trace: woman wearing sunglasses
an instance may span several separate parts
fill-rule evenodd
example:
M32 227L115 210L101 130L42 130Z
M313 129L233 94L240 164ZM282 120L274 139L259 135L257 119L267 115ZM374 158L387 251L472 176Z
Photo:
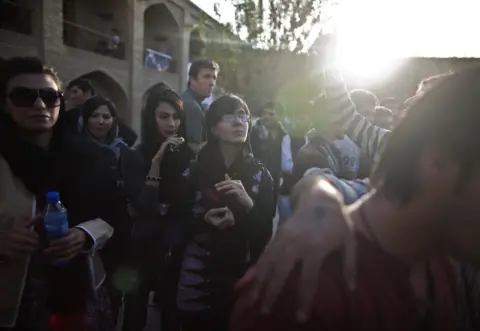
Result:
M65 109L58 76L51 68L47 67L37 58L13 58L7 61L0 75L0 94L4 110L0 118L0 328L34 331L43 330L110 330L113 324L105 291L101 285L105 276L101 261L93 253L104 245L112 235L114 229L104 221L109 221L109 210L116 208L113 198L116 187L115 180L97 147L80 137L72 137L67 134L63 121ZM70 230L67 236L57 240L47 240L42 219L34 216L43 210L46 203L46 193L50 191L57 191L68 212Z
M197 162L190 167L190 180L195 197L193 217L189 225L187 242L179 280L177 304L182 314L182 330L226 330L232 304L232 296L234 285L243 275L249 266L255 263L272 235L272 222L275 210L273 199L273 182L268 170L261 164L253 159L248 138L250 129L250 112L245 102L239 97L232 95L225 95L212 103L206 115L208 134L207 145L200 151Z

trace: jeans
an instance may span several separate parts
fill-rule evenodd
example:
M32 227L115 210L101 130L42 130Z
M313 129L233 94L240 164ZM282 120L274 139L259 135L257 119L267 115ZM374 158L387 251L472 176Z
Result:
M278 205L279 221L278 228L280 228L290 217L292 213L290 203L290 196L280 195L278 198Z

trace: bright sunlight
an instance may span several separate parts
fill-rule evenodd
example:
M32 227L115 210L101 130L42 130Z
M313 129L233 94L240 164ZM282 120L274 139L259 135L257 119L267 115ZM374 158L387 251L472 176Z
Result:
M333 15L332 23L338 35L337 54L337 65L347 74L352 75L365 79L372 79L381 75L385 75L396 68L402 61L398 59L414 56L437 57L480 57L480 48L477 41L480 28L477 18L480 7L480 0L458 0L454 1L440 0L341 0Z

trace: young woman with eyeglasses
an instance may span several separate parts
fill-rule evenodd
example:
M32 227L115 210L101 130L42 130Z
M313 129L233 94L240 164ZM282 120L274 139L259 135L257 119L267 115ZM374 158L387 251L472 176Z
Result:
M95 252L105 244L113 233L113 229L106 221L112 223L108 211L116 205L111 199L116 183L98 149L83 138L69 136L63 121L65 110L59 78L56 73L37 58L13 58L6 61L0 76L0 92L4 110L0 117L0 291L0 326L12 330L32 331L45 330L111 330L113 323L106 293L101 285L104 274L101 262ZM55 240L47 240L42 218L34 217L42 211L46 203L45 194L50 191L59 191L61 200L67 209L70 229L66 237ZM62 262L60 266L52 262Z
M207 144L199 153L197 161L191 166L189 176L194 199L193 214L188 227L188 237L183 259L178 288L177 304L181 312L182 330L226 330L231 309L234 284L241 278L249 266L255 263L272 235L272 223L275 211L273 200L273 182L268 170L252 156L248 137L251 125L249 108L242 99L234 95L225 95L213 102L206 114L206 123L208 130Z

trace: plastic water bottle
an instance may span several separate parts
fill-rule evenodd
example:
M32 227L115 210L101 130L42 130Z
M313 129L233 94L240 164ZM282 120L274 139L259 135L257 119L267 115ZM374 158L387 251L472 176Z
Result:
M44 211L44 222L47 238L49 241L60 238L64 237L68 234L69 228L67 210L63 205L60 200L60 196L58 192L47 192L47 204Z

